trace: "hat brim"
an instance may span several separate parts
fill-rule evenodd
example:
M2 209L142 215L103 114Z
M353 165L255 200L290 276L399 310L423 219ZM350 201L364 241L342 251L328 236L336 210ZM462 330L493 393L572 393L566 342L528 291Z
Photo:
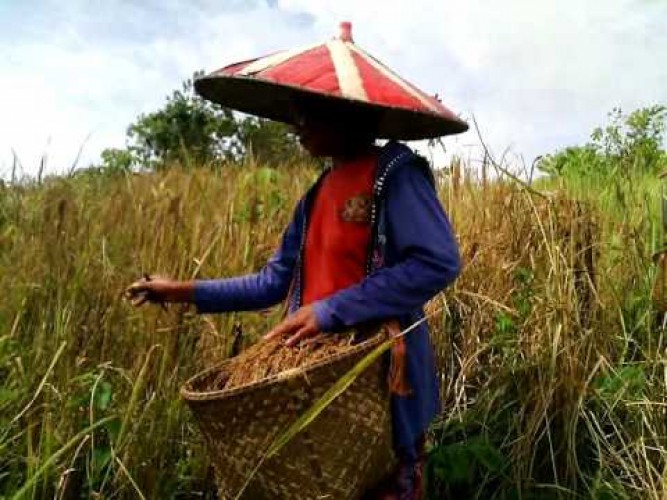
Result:
M377 119L377 138L404 140L416 140L433 138L465 132L469 127L464 121L455 117L451 119L434 113L376 104L317 92L299 87L276 83L252 77L209 75L195 79L194 86L198 94L206 99L232 109L257 116L290 124L294 124L297 118L295 114L295 104L307 99L315 99L362 113L372 113Z

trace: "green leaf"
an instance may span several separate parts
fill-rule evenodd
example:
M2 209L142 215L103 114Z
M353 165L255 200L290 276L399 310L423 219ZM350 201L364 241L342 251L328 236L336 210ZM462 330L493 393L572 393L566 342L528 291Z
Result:
M111 441L113 442L117 442L118 436L120 432L121 424L120 419L115 419L108 422L105 426L107 432Z
M9 402L13 402L17 400L19 396L19 392L17 390L6 387L0 387L0 408L4 404Z
M502 471L507 464L507 460L496 447L491 444L486 438L476 438L473 442L468 445L471 452L474 457L489 473L496 474Z
M645 374L643 368L637 364L630 366L624 366L614 371L601 375L595 380L594 385L602 399L616 399L624 397L632 399L637 399L641 397L646 385Z
M113 392L111 383L105 381L100 384L96 391L95 398L95 405L96 409L100 410L104 410L108 407L112 397Z
M495 329L496 333L501 335L506 334L513 333L515 330L515 326L514 321L511 315L506 312L500 312L496 315L495 322Z
M110 463L112 456L111 450L109 446L105 446L98 448L94 449L92 453L92 458L93 468L96 475L106 467Z
M464 443L455 443L445 446L440 449L436 455L436 473L439 479L447 484L468 484L470 478L472 465L471 460L471 456Z

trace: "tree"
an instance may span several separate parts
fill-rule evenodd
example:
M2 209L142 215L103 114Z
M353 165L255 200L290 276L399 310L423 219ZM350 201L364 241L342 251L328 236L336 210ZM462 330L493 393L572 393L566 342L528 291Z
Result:
M626 170L638 173L643 172L655 172L664 158L665 153L662 147L665 130L665 121L667 117L667 107L659 105L639 109L626 116L622 112L620 108L615 108L609 115L611 123L604 128L597 128L592 134L593 145L599 153L612 160L623 164Z
M667 156L663 147L663 142L666 128L667 110L665 106L657 105L636 110L626 116L619 108L613 109L609 116L609 124L595 129L591 135L591 141L582 146L569 147L543 158L538 165L540 170L551 175L562 176L605 175L617 172L629 175L636 174L656 174L667 166Z
M305 157L295 136L287 125L263 119L237 114L228 109L205 100L195 94L192 81L188 80L177 90L167 97L165 105L157 111L139 116L127 129L127 149L107 149L102 154L102 168L115 170L128 170L137 166L154 169L164 168L176 164L187 167L205 165L222 161L232 162L241 161L248 155L262 162L301 160Z
M134 162L134 157L132 153L126 149L108 148L103 150L101 154L102 164L102 168L111 173L130 171Z
M583 146L578 146L568 147L554 154L547 155L540 159L537 167L544 173L555 176L589 175L597 172L601 172L605 170L605 163L604 159L596 150L592 145L588 144Z
M296 137L291 130L289 126L282 123L253 117L246 117L238 122L237 137L245 154L250 155L255 159L261 162L304 160L305 156L303 149L299 145Z
M182 89L173 92L162 109L145 115L140 115L135 123L129 126L127 133L130 145L128 149L142 165L157 168L176 163L186 166L194 164L199 165L227 157L233 154L229 147L237 131L238 126L233 114L230 110L206 101L194 94L192 83L189 79L183 85Z

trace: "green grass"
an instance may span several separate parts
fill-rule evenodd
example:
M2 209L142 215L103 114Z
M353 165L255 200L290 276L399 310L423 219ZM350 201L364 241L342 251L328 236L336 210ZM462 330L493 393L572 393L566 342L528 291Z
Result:
M0 188L0 327L0 497L54 498L199 498L213 489L206 453L189 413L178 395L179 386L190 376L229 352L231 326L241 321L250 341L274 323L280 313L213 316L211 324L184 307L132 309L122 298L123 287L147 271L181 278L230 276L258 269L271 255L298 199L315 177L313 170L295 164L272 169L250 164L244 168L172 170L154 174L109 175L90 173ZM663 498L667 490L666 341L651 299L656 270L650 255L661 246L659 220L659 185L654 179L619 178L537 183L547 199L500 180L482 185L469 180L454 186L443 176L438 187L458 233L466 268L456 285L429 307L443 309L432 322L434 343L442 372L443 414L431 431L428 472L430 497L509 498Z

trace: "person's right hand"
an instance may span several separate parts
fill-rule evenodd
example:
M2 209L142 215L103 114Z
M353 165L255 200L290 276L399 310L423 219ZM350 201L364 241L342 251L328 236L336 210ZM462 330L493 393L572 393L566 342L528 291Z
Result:
M140 306L147 302L155 303L180 302L190 302L193 295L193 283L173 280L157 276L147 276L133 283L126 289L125 294L126 298L135 306Z

